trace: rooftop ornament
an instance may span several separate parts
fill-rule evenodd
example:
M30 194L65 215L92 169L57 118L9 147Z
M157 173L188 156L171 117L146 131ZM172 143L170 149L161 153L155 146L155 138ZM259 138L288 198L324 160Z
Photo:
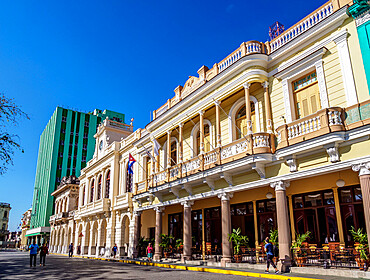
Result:
M272 40L277 37L285 31L284 25L277 21L272 25L269 28L269 34L270 40Z

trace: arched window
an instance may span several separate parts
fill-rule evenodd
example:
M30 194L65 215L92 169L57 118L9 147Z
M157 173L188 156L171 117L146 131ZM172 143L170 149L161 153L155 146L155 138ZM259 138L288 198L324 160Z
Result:
M236 133L237 139L239 139L243 137L243 135L247 135L247 131L246 112L246 106L244 105L243 104L237 112L235 118L235 124L238 128ZM250 103L251 111L252 131L256 133L256 124L255 103L251 101Z
M210 151L211 150L210 143L211 139L210 138L210 126L207 124L205 124L204 127L204 151L205 153ZM197 134L197 153L200 154L200 138L201 136L200 129Z
M172 166L176 165L177 163L177 143L176 141L172 141L170 148L171 165Z
M151 174L151 170L152 172L151 167L152 167L151 164L151 160L148 156L146 159L146 169L145 176L147 180Z
M109 198L110 192L110 170L108 170L106 177L105 195L105 198Z
M176 137L171 137L170 142L171 143L169 149L170 149L168 152L167 141L164 143L163 148L164 157L163 158L163 163L164 168L168 168L168 167L177 165L178 161L178 141ZM167 160L170 159L169 161Z
M83 186L82 200L82 205L86 204L85 203L85 186Z
M98 181L97 197L97 200L100 200L101 199L101 195L102 181L102 177L100 174Z
M130 175L128 166L127 164L126 173L126 192L132 192L133 190L133 174L131 174Z
M90 198L90 202L93 202L94 198L94 183L95 183L93 178L91 185Z

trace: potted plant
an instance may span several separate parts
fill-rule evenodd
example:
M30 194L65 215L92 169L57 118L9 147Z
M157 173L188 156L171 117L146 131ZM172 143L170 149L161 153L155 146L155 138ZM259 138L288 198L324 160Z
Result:
M363 228L359 228L356 232L353 226L352 227L350 231L352 235L355 242L357 242L355 249L359 254L357 258L356 256L356 261L361 271L362 270L366 270L368 265L369 256L368 255L368 238L366 233L363 233Z
M301 250L302 246L302 243L306 241L310 236L310 231L308 231L305 233L296 235L296 240L292 243L292 247L296 264L300 267L305 266L306 258L306 253Z
M171 240L175 238L171 235L161 234L161 243L158 245L163 248L164 252L164 257L167 258L169 254L171 246Z
M277 263L278 259L278 231L277 229L273 230L271 228L270 233L269 240L273 246L274 260L275 263Z
M239 263L241 262L242 258L242 257L240 254L241 245L242 246L246 246L248 243L248 237L241 234L241 229L239 228L237 229L233 229L233 231L230 235L229 233L229 241L233 243L234 245L234 257L236 262Z
M180 252L183 248L183 240L181 239L177 239L175 242L175 246L177 250L178 253L180 253Z

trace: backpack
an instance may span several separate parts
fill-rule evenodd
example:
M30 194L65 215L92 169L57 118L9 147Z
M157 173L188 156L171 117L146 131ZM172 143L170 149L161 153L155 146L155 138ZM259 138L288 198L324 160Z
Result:
M279 251L277 246L275 245L273 245L272 252L274 256L275 257L279 257Z

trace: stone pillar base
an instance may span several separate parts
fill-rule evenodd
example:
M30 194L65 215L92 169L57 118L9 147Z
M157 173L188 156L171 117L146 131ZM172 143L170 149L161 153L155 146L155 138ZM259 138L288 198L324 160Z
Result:
M228 263L231 263L231 258L227 258L223 257L221 260L221 265L222 267L226 267L227 262Z
M282 259L277 263L277 267L280 272L285 273L290 272L291 263L291 259L287 259L289 258L285 259Z
M153 258L154 261L160 261L161 257L162 256L158 255L155 254Z

